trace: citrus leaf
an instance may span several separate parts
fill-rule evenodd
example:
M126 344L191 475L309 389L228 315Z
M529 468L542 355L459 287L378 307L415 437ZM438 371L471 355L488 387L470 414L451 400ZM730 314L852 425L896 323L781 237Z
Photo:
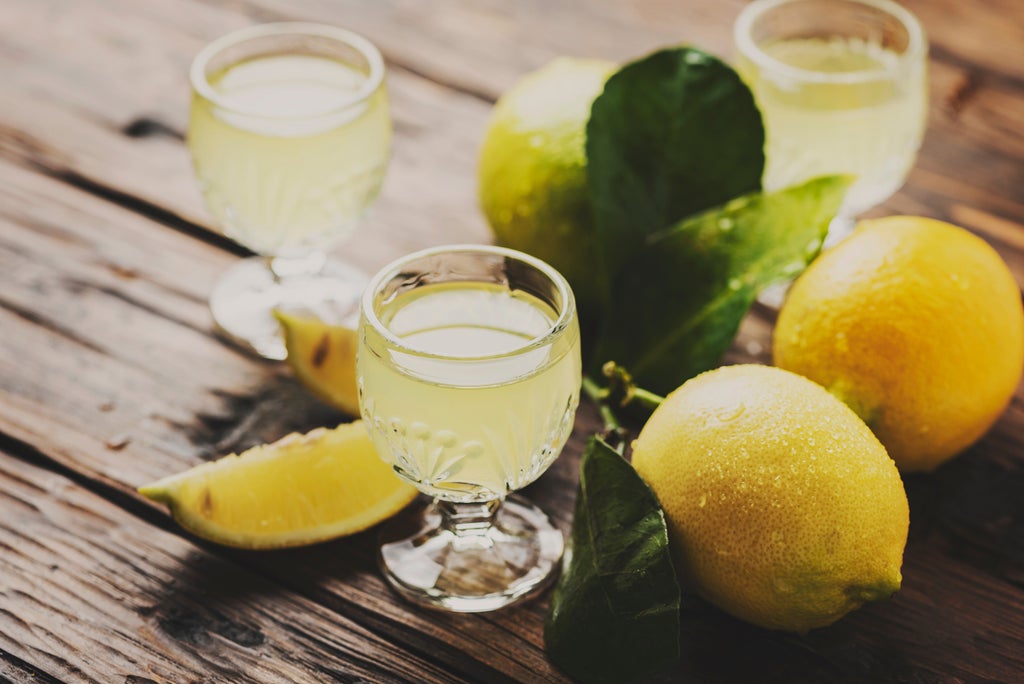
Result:
M751 92L731 67L713 56L694 48L684 47L659 51L623 67L607 81L603 92L592 104L586 139L588 185L600 252L611 283L620 267L651 233L663 230L687 216L722 203L741 194L759 189L764 163L764 127Z
M679 656L679 631L680 591L671 561L665 519L655 497L632 467L600 438L592 437L582 458L579 488L572 533L564 558L562 574L554 590L544 632L546 650L552 661L579 681L596 684L629 681L649 675L676 661Z
M613 288L610 306L593 360L598 364L612 360L629 369L638 385L660 393L671 391L685 380L716 365L733 340L742 319L759 292L767 286L795 277L814 259L849 184L850 177L829 175L771 194L753 193L682 221L665 231L649 236L638 251L626 262Z

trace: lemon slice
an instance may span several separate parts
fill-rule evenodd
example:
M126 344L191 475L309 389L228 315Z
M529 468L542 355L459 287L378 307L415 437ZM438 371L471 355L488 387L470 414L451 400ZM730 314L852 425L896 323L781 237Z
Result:
M319 399L351 416L359 416L359 410L355 363L357 339L355 330L328 324L314 317L301 316L275 310L275 315L282 328L287 354L287 362L301 383Z
M414 499L418 491L403 481L378 457L361 421L332 429L318 428L305 435L294 433L268 445L255 446L239 455L233 454L139 488L140 493L153 500L168 504L175 521L196 535L228 546L255 549L304 545L359 532L395 514Z

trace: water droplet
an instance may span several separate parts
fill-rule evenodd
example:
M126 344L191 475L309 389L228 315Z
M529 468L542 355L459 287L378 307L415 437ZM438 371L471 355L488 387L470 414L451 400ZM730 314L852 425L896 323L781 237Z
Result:
M704 64L708 59L704 54L699 51L693 50L689 50L685 52L684 61L689 64L697 65Z
M706 507L707 501L707 496L706 494L702 494L698 502L698 507L702 508Z
M795 593L796 589L790 584L784 580L776 579L773 583L775 591L780 594L789 595Z
M734 220L728 217L721 217L718 222L718 226L721 231L726 232L730 231L734 226Z
M803 261L794 261L784 265L782 272L785 277L792 277L800 273L804 269L805 265Z
M728 288L733 291L737 291L741 289L743 285L743 281L738 278L731 278L728 282Z
M970 289L970 284L969 280L961 277L960 274L955 273L951 273L949 276L953 283L962 290L965 291Z
M730 407L723 409L716 413L716 418L722 422L728 422L736 419L744 413L745 409L745 405L741 403L733 407Z

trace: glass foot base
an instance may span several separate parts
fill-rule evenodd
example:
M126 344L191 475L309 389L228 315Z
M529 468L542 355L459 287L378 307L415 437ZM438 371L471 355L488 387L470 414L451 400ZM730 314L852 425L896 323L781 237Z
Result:
M493 512L498 502L479 504L457 504L435 503L399 517L382 531L379 561L385 577L397 592L408 600L432 608L456 612L482 612L495 610L535 595L549 584L556 576L564 546L563 536L540 509L521 497L511 496ZM466 514L472 508L480 509L480 515Z
M230 269L216 282L210 298L210 309L219 334L231 342L267 359L282 360L286 358L286 352L278 323L271 312L275 309L308 313L330 322L355 324L361 292L367 281L367 276L357 269L339 262L329 261L315 274L298 274L275 278L265 258L253 257L241 261Z
M856 225L855 219L849 216L843 215L837 215L830 222L829 227L822 249L826 250L833 247L852 233Z

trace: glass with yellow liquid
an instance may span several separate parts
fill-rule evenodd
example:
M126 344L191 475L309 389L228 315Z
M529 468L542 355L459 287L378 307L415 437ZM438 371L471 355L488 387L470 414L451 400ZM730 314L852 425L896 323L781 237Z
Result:
M563 537L539 508L512 493L534 481L553 463L571 433L581 385L580 339L573 293L564 278L546 263L516 251L488 246L459 245L420 251L388 265L373 278L363 296L357 358L361 412L379 455L403 478L434 499L434 504L386 529L379 559L386 577L401 594L420 603L461 613L494 610L538 591L553 577L563 550Z
M773 191L824 174L852 174L856 177L828 234L830 243L852 230L852 218L887 199L903 184L921 144L927 117L926 38L918 21L908 10L890 0L755 0L743 9L734 26L738 70L755 95L766 128L766 165L763 182L766 190Z
M351 237L365 211L379 193L390 153L391 131L383 61L377 49L366 39L340 28L306 23L278 23L245 28L216 40L196 55L190 74L193 91L187 142L208 209L222 233L261 256L240 262L216 283L209 305L221 333L268 358L284 358L285 351L272 309L305 309L327 320L354 319L366 276L353 267L327 258L327 249Z

